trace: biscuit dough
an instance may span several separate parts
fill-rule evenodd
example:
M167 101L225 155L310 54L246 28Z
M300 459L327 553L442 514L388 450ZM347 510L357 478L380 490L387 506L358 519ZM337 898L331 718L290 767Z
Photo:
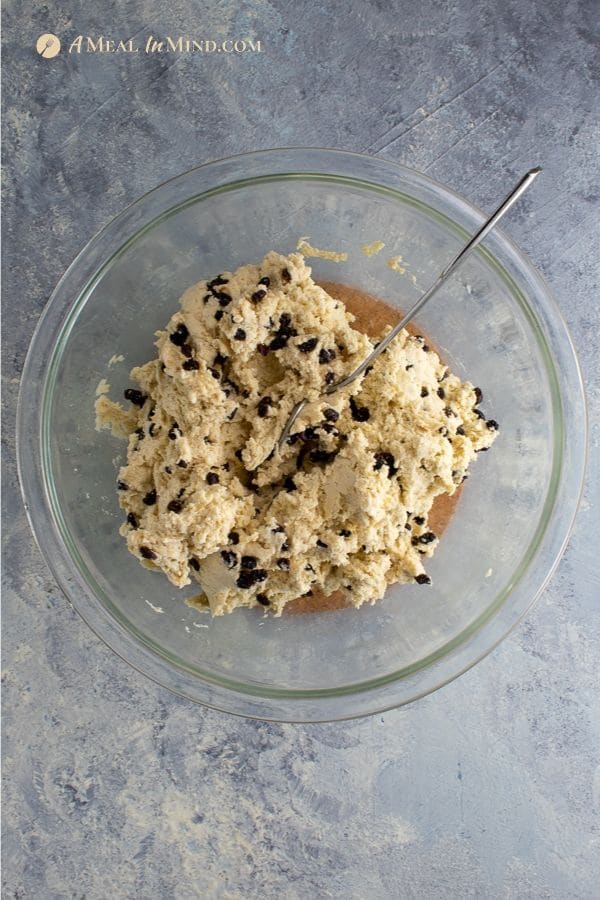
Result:
M121 530L130 551L147 567L163 571L175 586L198 581L213 614L220 615L241 606L264 606L279 615L288 602L317 588L326 594L341 590L354 607L381 598L390 582L430 582L423 565L438 544L427 517L437 494L454 494L478 451L489 449L499 426L479 412L480 390L452 375L422 338L403 331L361 379L327 398L320 397L324 387L352 371L374 346L370 338L351 327L353 319L344 306L315 284L301 254L280 255L271 251L259 265L248 265L192 286L183 295L180 308L157 338L158 357L130 372L138 388L126 390L127 409L102 395L96 400L97 424L128 438L128 457L118 476L119 501L127 516ZM311 400L283 451L273 450L293 404L302 397Z
M299 238L296 249L305 257L312 257L337 262L343 262L348 260L348 253L331 250L320 249L312 246L308 243L308 238Z
M379 240L377 240L370 243L363 244L361 248L362 252L368 257L371 257L379 253L385 247L385 243Z

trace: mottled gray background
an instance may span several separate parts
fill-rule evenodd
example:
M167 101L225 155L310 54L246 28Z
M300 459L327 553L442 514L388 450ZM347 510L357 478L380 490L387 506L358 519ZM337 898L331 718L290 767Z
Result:
M15 898L390 898L599 898L599 872L598 553L598 92L600 73L597 0L347 0L336 4L297 0L118 2L5 0L4 7L4 120L6 156L4 214L5 589L4 594L4 897ZM554 579L526 620L491 656L454 683L409 708L344 725L283 726L240 720L193 706L143 679L101 644L65 602L35 547L21 507L14 461L13 417L21 368L36 320L61 274L90 237L127 203L167 178L211 158L278 145L321 145L375 153L425 171L488 209L529 165L541 163L546 172L505 225L550 281L574 337L586 375L591 415L591 461L585 498L569 548ZM264 53L244 56L61 56L45 61L33 51L37 36L46 30L71 39L79 33L123 37L187 33L214 38L255 36L263 41Z

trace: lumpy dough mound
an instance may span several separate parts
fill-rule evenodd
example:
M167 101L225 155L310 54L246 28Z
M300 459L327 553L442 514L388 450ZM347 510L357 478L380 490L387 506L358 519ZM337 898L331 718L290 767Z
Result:
M436 495L456 492L477 452L490 447L498 427L478 410L482 392L451 374L422 338L402 332L363 377L347 388L324 398L323 390L353 370L374 347L370 337L352 328L353 317L344 306L315 284L301 254L269 253L259 265L248 265L191 286L182 297L180 307L156 339L157 357L130 372L136 387L125 391L128 409L101 395L96 401L98 427L108 427L128 440L127 462L118 473L119 500L127 518L120 530L131 552L147 567L162 571L178 588L198 580L212 613L218 615L243 607L262 606L280 614L286 603L317 588L326 594L341 590L352 606L376 602L392 582L429 584L424 565L439 541L428 525L428 515ZM293 404L304 397L311 401L282 451L274 449Z

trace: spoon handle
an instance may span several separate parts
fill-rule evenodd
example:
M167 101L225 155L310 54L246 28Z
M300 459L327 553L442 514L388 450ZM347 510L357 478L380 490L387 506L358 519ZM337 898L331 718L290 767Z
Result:
M416 302L402 319L382 340L378 345L353 372L340 381L328 387L324 393L330 394L350 384L363 373L366 369L386 348L397 335L423 307L469 255L482 241L518 199L542 170L538 167L530 170L520 181L500 205L450 263L445 268L436 280Z
M441 273L436 280L409 310L399 323L391 330L353 372L338 382L327 387L324 393L329 395L350 384L360 376L386 348L406 325L423 307L464 260L480 243L518 199L542 170L538 167L528 171L495 211ZM306 404L307 400L301 400L293 407L276 446L281 447L287 439L296 420Z

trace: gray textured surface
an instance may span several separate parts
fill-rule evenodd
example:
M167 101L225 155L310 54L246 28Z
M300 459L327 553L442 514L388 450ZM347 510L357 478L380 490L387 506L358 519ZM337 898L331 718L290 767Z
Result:
M5 579L4 602L4 895L8 898L428 898L598 898L598 847L600 794L598 688L598 377L598 5L596 0L425 0L421 3L348 0L334 26L331 3L282 0L201 4L147 0L120 3L6 1L4 5L4 81L6 177L4 224ZM237 720L192 706L142 679L97 641L59 593L31 538L18 495L12 431L19 374L37 317L64 269L92 234L137 195L178 172L209 159L251 149L296 143L371 151L426 171L486 208L532 163L542 163L546 173L506 227L548 278L571 328L587 378L591 417L591 459L586 494L571 543L555 577L527 619L493 654L462 678L414 706L355 723L326 726L277 726ZM129 35L202 33L205 37L254 35L264 42L265 53L240 57L68 57L43 61L32 49L39 33Z

